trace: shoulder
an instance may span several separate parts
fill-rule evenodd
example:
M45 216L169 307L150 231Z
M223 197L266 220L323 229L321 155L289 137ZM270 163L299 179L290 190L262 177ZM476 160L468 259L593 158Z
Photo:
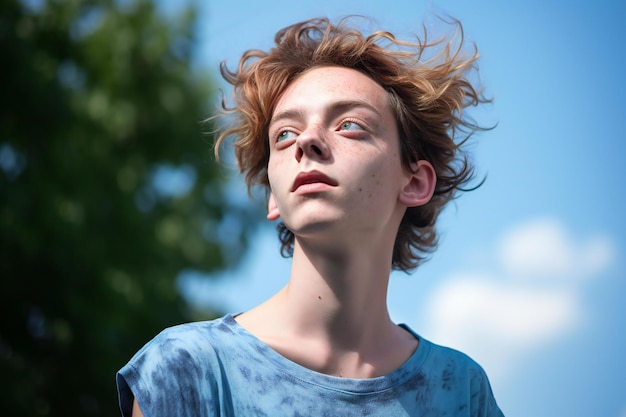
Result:
M166 413L155 414L155 410L171 410L173 398L184 398L192 403L196 398L187 398L195 392L211 393L220 379L216 376L220 373L220 352L229 349L228 344L234 343L233 332L229 325L229 320L234 322L229 315L216 320L178 325L165 329L143 346L117 374L117 381L120 403L123 415L129 415L133 398L136 398L146 415L173 415Z
M173 372L177 369L191 369L195 367L195 363L200 355L206 357L214 349L210 334L214 322L199 322L179 325L165 329L144 345L140 350L136 352L127 364L119 371L129 382L150 375L158 375L165 376L169 372Z
M443 395L451 395L457 397L459 404L467 404L471 416L494 416L501 417L502 414L497 405L494 397L489 379L483 367L468 355L456 349L435 344L422 338L420 342L425 344L429 350L429 356L426 367L430 369L430 374Z
M167 328L162 331L146 344L138 351L133 359L139 357L158 353L163 356L178 355L185 351L204 350L213 345L213 336L215 324L218 320L212 321L182 324Z
M161 366L174 366L185 367L198 360L198 358L203 358L202 362L206 363L206 359L218 355L222 351L226 351L239 343L239 339L235 337L234 320L228 315L218 319L177 325L165 329L142 347L129 362L135 366L139 366L148 361L155 360L162 363Z
M481 365L477 363L474 359L465 353L453 348L439 345L428 340L420 337L420 342L428 351L429 362L435 364L437 368L443 369L444 373L454 371L464 373L479 378L486 378L486 374Z

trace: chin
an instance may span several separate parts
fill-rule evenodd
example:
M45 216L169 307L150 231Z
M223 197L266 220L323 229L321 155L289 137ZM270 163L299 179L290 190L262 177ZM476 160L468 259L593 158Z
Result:
M292 231L296 236L301 235L305 235L325 233L332 233L333 229L337 227L337 221L333 220L323 219L316 219L312 221L291 223L285 223L288 229Z

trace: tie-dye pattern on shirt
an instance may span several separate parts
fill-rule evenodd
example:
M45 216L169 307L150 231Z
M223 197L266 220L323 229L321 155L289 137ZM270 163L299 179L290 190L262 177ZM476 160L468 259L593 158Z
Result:
M420 337L419 347L406 363L388 375L370 379L354 379L334 377L307 369L282 356L238 325L231 314L213 321L186 324L166 329L147 344L118 372L117 379L120 404L123 416L130 417L135 396L145 417L276 416L390 416L504 417L495 402L487 377L481 367L461 352L433 344Z

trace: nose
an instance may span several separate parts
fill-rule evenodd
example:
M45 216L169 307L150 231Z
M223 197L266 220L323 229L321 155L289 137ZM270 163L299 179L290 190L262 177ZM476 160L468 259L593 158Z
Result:
M310 127L298 135L296 142L297 147L296 152L296 159L299 163L304 158L316 160L321 160L328 159L330 155L330 151L325 133L321 127Z

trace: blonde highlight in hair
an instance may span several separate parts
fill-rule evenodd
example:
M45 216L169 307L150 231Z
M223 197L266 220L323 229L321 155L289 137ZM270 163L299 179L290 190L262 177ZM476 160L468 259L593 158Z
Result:
M248 188L258 184L269 187L267 168L269 157L268 128L276 103L289 84L308 70L324 66L340 66L360 71L378 83L388 92L391 108L396 118L400 135L401 161L405 169L410 171L411 163L421 159L429 161L436 171L437 181L433 198L424 206L408 208L401 223L394 247L392 268L407 271L418 266L437 245L436 220L443 207L461 191L476 189L466 187L474 179L474 169L462 147L475 131L482 130L467 114L466 108L490 101L469 81L469 75L476 67L478 56L476 48L467 56L463 50L464 38L460 21L451 22L456 29L451 36L432 42L428 42L428 32L411 42L398 40L390 32L378 31L366 36L359 30L348 26L349 19L345 19L334 25L324 17L295 24L279 31L275 37L275 46L268 51L250 50L244 53L236 71L230 71L223 62L220 67L222 76L233 86L235 105L229 108L222 100L223 112L236 116L234 124L219 135L215 150L218 157L220 144L228 137L234 137L235 154L240 170L244 174ZM279 233L284 257L292 254L294 235L281 223Z

